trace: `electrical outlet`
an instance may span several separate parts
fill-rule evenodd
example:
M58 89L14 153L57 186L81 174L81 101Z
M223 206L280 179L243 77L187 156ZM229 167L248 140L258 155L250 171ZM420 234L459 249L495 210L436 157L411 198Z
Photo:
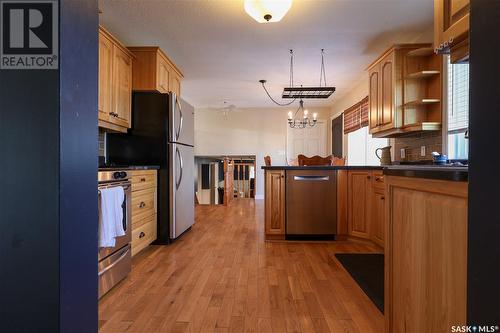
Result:
M403 147L400 151L400 155L401 159L405 159L405 150Z
M423 157L427 156L426 155L426 146L421 146L421 154L419 154Z

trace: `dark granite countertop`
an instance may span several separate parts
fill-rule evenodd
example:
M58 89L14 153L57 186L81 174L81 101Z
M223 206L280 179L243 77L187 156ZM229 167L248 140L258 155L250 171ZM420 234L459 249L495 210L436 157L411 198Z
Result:
M468 166L462 166L458 167L456 166L422 165L391 165L387 166L262 166L262 169L267 170L383 170L384 175L397 176L419 178L445 180L452 181L468 181Z
M393 165L384 167L383 172L386 175L419 178L433 179L453 181L468 181L468 166L463 166L459 167L453 166L425 165Z
M127 166L109 166L99 167L98 171L105 171L124 170L159 170L161 166L155 165L129 165Z
M267 170L382 170L384 166L262 166L262 169Z

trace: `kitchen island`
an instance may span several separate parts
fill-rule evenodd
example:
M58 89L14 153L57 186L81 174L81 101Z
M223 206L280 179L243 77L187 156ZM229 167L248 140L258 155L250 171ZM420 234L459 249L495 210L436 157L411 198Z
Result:
M383 167L377 166L314 166L308 167L280 166L262 167L265 171L265 231L267 240L289 240L288 225L290 212L304 211L304 223L315 223L314 219L308 218L312 202L318 201L320 206L335 206L334 212L327 220L334 224L336 232L334 239L360 239L380 245L385 257L385 308L386 332L446 332L454 325L466 325L467 275L467 231L468 167L421 165L391 165ZM311 184L308 192L303 193L303 198L312 198L305 203L288 201L290 175L315 177L319 180L327 175L335 180L329 184L335 187L335 201L327 192L315 193L316 186L314 178L307 179ZM289 209L289 204L299 205L296 211Z
M368 218L369 198L367 190L373 186L378 189L383 189L383 168L379 166L264 166L265 174L265 232L267 240L277 240L302 238L311 239L345 239L349 233L362 238L370 238L367 224ZM381 227L373 228L375 242L382 246ZM356 190L349 193L348 186ZM383 221L374 221L380 225ZM349 231L348 225L352 226ZM349 215L351 220L349 225Z

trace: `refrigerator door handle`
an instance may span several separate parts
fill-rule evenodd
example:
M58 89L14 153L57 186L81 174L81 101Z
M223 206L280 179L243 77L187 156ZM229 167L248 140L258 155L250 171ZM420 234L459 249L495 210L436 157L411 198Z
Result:
M178 108L180 117L178 130L176 133L176 141L178 141L183 127L183 117L182 108L178 97L174 94L175 99L177 107Z
M180 169L180 173L178 181L176 181L176 189L178 190L180 186L182 180L183 174L183 161L182 156L179 149L178 150L178 146L176 149L176 153L178 156Z

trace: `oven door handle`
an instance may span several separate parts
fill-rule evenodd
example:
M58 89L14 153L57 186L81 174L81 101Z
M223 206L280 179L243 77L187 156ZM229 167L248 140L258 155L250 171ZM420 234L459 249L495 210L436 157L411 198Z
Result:
M122 260L124 259L130 250L130 247L126 247L128 248L123 252L119 258L110 265L105 268L101 271L98 272L98 276L100 276L107 272L107 271L111 269L116 265Z

